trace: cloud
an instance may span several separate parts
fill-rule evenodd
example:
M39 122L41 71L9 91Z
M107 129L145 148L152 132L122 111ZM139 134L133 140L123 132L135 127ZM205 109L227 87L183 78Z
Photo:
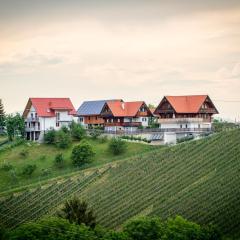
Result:
M48 54L41 54L36 51L32 51L28 54L24 54L26 55L20 54L15 54L8 60L0 62L0 73L7 73L23 71L23 72L27 71L28 73L29 69L31 71L36 68L43 67L48 67L64 63L65 59L61 56L56 56Z

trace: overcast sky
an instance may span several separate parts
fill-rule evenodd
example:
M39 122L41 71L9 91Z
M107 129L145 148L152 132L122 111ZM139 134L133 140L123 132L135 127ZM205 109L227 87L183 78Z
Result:
M70 97L77 109L83 100L122 98L126 101L139 100L144 100L148 103L158 104L163 95L209 94L222 116L227 118L240 119L240 0L204 0L200 1L186 0L147 0L124 0L120 1L108 0L8 0L0 0L0 96L3 100L7 112L22 111L29 97Z

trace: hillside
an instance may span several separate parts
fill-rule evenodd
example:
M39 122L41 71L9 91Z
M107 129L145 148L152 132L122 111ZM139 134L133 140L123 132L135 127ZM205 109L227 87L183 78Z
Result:
M73 194L77 194L88 201L96 213L98 222L107 227L116 228L129 219L138 215L158 215L165 219L170 216L178 214L188 219L202 224L215 223L226 233L238 232L240 224L240 129L231 131L219 133L201 140L188 142L136 156L129 160L112 163L98 169L84 171L68 179L5 199L0 204L1 223L10 226L15 226L22 222L36 219L46 214L53 214L61 203Z
M79 169L73 166L71 159L71 153L74 146L80 142L75 141L68 149L61 149L51 145L28 142L3 151L0 150L0 167L10 164L14 168L9 171L0 170L0 193L17 187L21 187L29 184L38 183L39 181L43 181L67 174L73 173L79 170L95 166L99 166L116 160L127 158L134 155L138 152L143 152L151 150L155 147L144 144L132 143L128 143L127 151L120 156L114 156L108 149L109 140L102 141L99 139L94 140L90 138L88 140L93 147L95 154L93 161L89 164L85 164L82 168ZM24 167L28 164L34 164L37 166L36 170L31 177L21 175ZM62 153L64 158L64 164L62 168L56 167L54 163L55 158L58 153ZM14 145L14 142L9 144Z

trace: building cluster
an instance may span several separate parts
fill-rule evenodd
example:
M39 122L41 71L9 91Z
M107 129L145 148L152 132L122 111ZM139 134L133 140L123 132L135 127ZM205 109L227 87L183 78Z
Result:
M42 140L45 132L51 129L59 129L63 126L67 126L73 121L77 122L87 129L91 129L97 127L102 127L105 133L114 134L134 134L155 132L164 133L164 138L169 142L173 139L191 134L197 134L211 130L212 115L219 113L208 95L192 95L190 96L164 96L157 107L154 109L150 109L147 104L143 101L126 102L121 99L86 101L81 104L77 112L69 98L29 98L23 114L25 121L27 139L32 140ZM158 135L163 137L163 134Z

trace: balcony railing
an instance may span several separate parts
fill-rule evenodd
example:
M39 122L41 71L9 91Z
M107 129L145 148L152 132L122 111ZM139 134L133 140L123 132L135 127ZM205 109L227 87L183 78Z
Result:
M28 117L30 118L26 118L25 121L26 122L38 122L39 121L39 117Z
M141 122L113 122L109 123L105 123L105 126L115 126L130 127L138 127L142 125Z
M211 121L211 119L209 118L203 119L205 118L159 118L158 122L161 123L199 123L206 122L210 123Z
M40 126L36 126L34 127L25 127L25 131L27 132L34 131L40 131Z

